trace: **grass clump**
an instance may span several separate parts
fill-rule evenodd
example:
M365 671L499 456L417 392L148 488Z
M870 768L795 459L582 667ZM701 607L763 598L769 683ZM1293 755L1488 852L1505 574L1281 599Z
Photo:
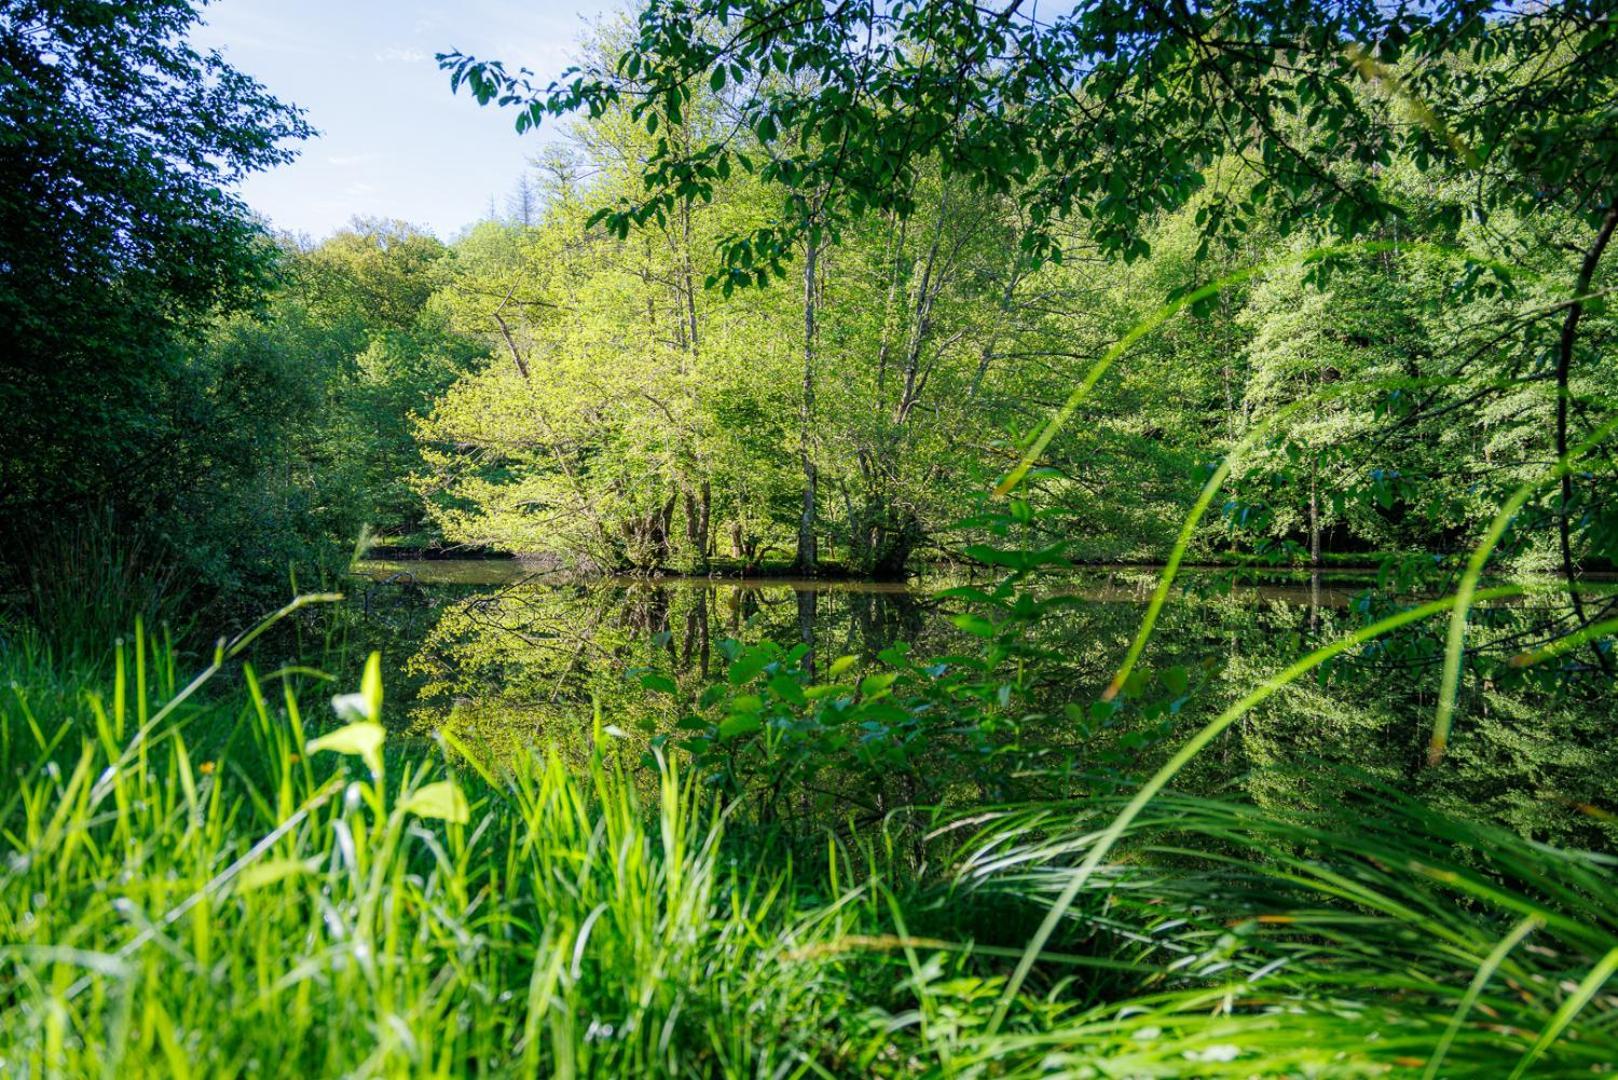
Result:
M112 693L57 716L42 715L20 690L4 706L4 863L0 870L0 1056L6 1069L33 1075L374 1075L728 1073L772 1072L820 1035L804 1020L841 999L830 961L781 957L843 927L843 911L797 912L789 872L734 865L722 852L723 820L669 768L646 805L615 763L598 754L585 775L570 774L554 755L513 758L498 775L457 768L431 743L383 749L378 668L373 658L362 693L337 700L354 720L316 739L289 676L275 693L247 667L240 692L182 705L152 728L133 673L120 663Z
M308 668L226 674L230 649L188 684L168 646L142 636L92 673L43 685L42 654L15 647L0 654L12 690L0 706L0 1004L0 1070L28 1075L274 1075L1111 1076L1598 1076L1618 1063L1618 1002L1606 985L1618 964L1618 875L1610 858L1536 845L1499 829L1451 818L1352 778L1321 812L1286 815L1239 802L1163 792L1125 819L1124 795L950 811L925 839L900 822L823 834L818 853L737 828L721 805L670 761L641 772L601 726L584 767L538 751L485 760L452 740L404 739L384 727L381 660L373 653L357 692L336 694Z

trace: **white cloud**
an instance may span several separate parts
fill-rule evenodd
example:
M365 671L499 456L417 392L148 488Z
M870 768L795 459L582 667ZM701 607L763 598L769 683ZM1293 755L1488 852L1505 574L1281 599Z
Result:
M373 58L380 63L422 63L429 59L429 55L420 49L391 46L375 53Z

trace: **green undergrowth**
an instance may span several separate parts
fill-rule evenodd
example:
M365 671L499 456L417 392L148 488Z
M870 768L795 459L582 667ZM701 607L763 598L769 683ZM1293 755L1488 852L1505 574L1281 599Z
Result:
M616 749L598 719L594 751L582 766L540 749L488 761L446 740L403 739L384 726L381 660L373 655L357 693L340 693L308 667L261 673L221 656L195 680L165 644L145 636L81 676L21 642L1 650L0 777L0 1072L32 1076L354 1075L1113 1076L1601 1075L1618 1063L1618 1004L1605 982L1618 964L1618 891L1612 859L1531 844L1501 830L1440 815L1349 777L1332 813L1286 815L1238 802L1162 793L1132 820L1015 980L1013 967L1124 799L968 808L825 831L803 822L794 843L765 838L668 760L649 770Z

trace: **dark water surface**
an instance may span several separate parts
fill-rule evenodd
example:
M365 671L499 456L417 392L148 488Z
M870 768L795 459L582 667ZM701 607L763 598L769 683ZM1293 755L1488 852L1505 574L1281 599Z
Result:
M514 560L418 560L360 564L361 587L349 590L371 635L393 656L404 656L412 715L419 727L477 714L482 722L538 732L598 708L634 707L623 686L648 669L670 673L695 686L723 675L723 641L808 643L815 658L874 657L891 644L903 642L918 656L943 656L981 647L952 621L967 605L940 592L967 584L990 590L998 579L939 574L905 583L773 578L617 577L581 580L536 573ZM1365 582L1351 578L1270 575L1261 580L1193 569L1183 573L1160 625L1176 656L1194 661L1231 651L1234 639L1301 641L1323 621L1342 615ZM1079 600L1039 629L1069 661L1066 672L1085 694L1097 691L1128 644L1159 578L1156 567L1107 567L1042 577L1036 591Z
M363 563L350 597L368 648L382 648L401 674L390 687L393 722L512 748L587 742L593 721L646 733L676 729L705 687L724 680L736 643L808 644L818 664L852 654L877 671L882 649L903 642L917 658L982 657L985 644L956 627L967 602L938 595L953 586L993 587L998 578L940 574L903 584L820 580L623 577L580 581L536 573L515 560L426 560ZM1561 836L1569 800L1601 803L1606 777L1618 770L1618 721L1611 696L1576 669L1570 682L1514 671L1508 660L1564 615L1554 600L1474 610L1467 665L1450 762L1440 771L1423 767L1445 627L1439 619L1349 654L1282 693L1219 741L1184 776L1192 787L1243 784L1254 798L1296 800L1312 790L1294 771L1327 760L1370 771L1391 785L1486 812L1532 835ZM1129 645L1160 575L1157 567L1119 566L1043 575L1035 593L1075 598L1028 629L1044 658L1016 740L1076 747L1087 760L1148 764L1219 710L1326 639L1336 638L1388 610L1374 593L1375 575L1182 570L1141 666L1143 690L1101 729L1086 720ZM643 681L649 672L678 683L679 695L650 695Z
M357 569L364 584L352 591L368 625L384 634L394 655L408 654L419 717L430 720L448 707L498 700L504 708L541 703L559 706L599 700L610 677L649 667L668 668L704 679L714 677L716 644L726 639L809 644L817 656L874 656L889 645L904 641L921 655L946 653L965 644L951 619L964 608L961 600L940 598L942 590L967 585L992 589L997 578L942 573L902 583L816 579L622 576L584 580L534 572L518 560L369 561ZM1246 574L1182 570L1163 626L1192 629L1199 648L1214 647L1206 634L1217 627L1221 652L1233 619L1247 632L1279 625L1285 633L1319 627L1322 616L1344 611L1368 584L1364 575ZM1159 579L1160 568L1117 565L1041 577L1038 592L1083 600L1056 630L1078 654L1116 658L1134 630Z
M639 643L666 650L678 666L708 674L714 642L726 638L810 643L818 653L872 655L899 640L920 648L942 648L958 635L949 618L963 607L938 595L945 589L966 585L992 589L998 578L941 573L902 583L821 579L634 576L581 579L535 572L516 559L369 561L357 569L365 584L357 591L365 616L420 635L417 669L476 664L478 657L505 656L511 664L524 648L540 666L570 640L579 655L574 667L611 657L629 663ZM1215 598L1223 612L1288 612L1287 621L1318 625L1322 612L1345 610L1372 580L1365 574L1249 573L1182 568L1170 609L1206 609ZM1159 567L1111 566L1044 575L1036 588L1042 595L1067 595L1097 609L1092 620L1120 630L1137 622L1160 578Z

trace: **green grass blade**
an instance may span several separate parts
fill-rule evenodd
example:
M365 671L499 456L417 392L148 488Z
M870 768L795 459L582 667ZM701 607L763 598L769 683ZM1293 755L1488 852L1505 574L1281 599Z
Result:
M1564 1002L1510 1075L1510 1080L1517 1080L1524 1075L1567 1028L1575 1017L1594 996L1618 968L1618 948L1614 948L1603 957Z
M1531 915L1521 920L1497 945L1483 961L1428 1061L1424 1074L1424 1080L1434 1080L1439 1068L1463 1023L1480 996L1484 987L1512 950L1529 934L1543 925L1543 920L1536 915Z
M1252 708L1329 659L1391 631L1453 608L1460 600L1456 595L1401 612L1364 627L1303 657L1250 692L1201 729L1150 778L1098 838L1031 938L995 1009L988 1028L990 1033L997 1031L1023 983L1059 923L1096 868L1151 799L1211 741ZM1473 599L1498 598L1520 595L1522 589L1509 586L1479 591Z

